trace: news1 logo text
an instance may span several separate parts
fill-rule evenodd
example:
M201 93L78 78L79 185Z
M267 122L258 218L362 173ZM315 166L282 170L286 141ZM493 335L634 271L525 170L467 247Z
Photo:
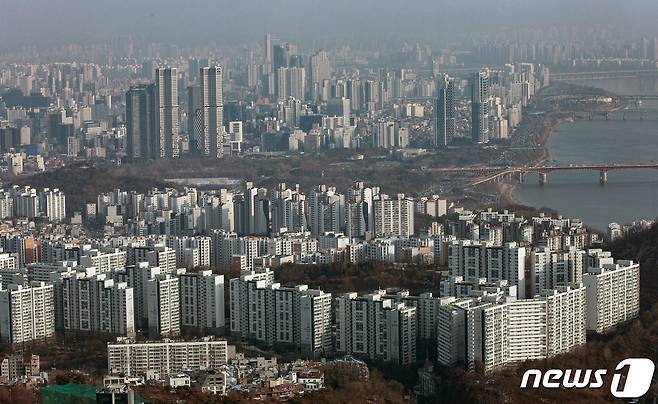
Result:
M536 388L556 389L560 388L573 389L599 389L604 387L605 383L604 377L607 373L608 369L550 369L543 372L538 369L529 369L524 373L520 388ZM610 386L610 391L613 396L619 398L638 398L647 393L651 385L655 368L654 362L647 358L629 358L621 361L615 368ZM627 372L625 378L623 372L627 368Z

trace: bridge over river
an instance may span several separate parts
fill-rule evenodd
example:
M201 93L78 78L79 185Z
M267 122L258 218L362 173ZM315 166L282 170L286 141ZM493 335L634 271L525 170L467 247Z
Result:
M598 171L600 183L605 184L608 180L608 172L618 170L632 170L647 169L658 170L658 164L651 164L621 164L599 165L579 165L557 166L508 167L504 168L496 167L449 168L431 170L435 172L473 174L482 177L468 184L473 186L491 182L495 182L513 178L517 178L521 183L527 173L538 173L540 184L548 184L549 173L563 171Z

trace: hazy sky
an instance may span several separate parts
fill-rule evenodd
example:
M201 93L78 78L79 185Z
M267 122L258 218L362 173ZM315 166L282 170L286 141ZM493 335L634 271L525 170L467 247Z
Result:
M412 38L436 36L440 33L491 30L502 27L541 25L600 24L614 24L625 28L636 27L638 31L654 30L658 25L658 0L322 0L38 0L0 0L0 41L19 41L23 43L44 40L67 42L78 39L96 40L128 34L150 39L157 37L170 41L204 37L260 38L266 30L297 40L304 38L328 38L338 35L401 35Z

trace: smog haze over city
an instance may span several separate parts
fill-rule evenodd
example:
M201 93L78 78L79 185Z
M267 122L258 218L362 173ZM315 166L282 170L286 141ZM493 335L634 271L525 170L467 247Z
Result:
M123 35L130 35L151 40L164 40L177 43L201 40L224 42L231 40L253 40L261 37L263 32L274 32L296 41L307 42L318 40L330 41L363 38L374 41L378 38L422 39L439 43L452 38L466 37L472 33L496 35L498 30L546 28L552 26L561 29L572 27L610 26L627 33L654 34L658 20L658 3L650 0L576 0L504 0L494 3L481 0L400 1L390 0L329 1L309 0L280 0L263 2L258 0L234 1L193 0L183 3L171 1L145 0L136 1L32 0L8 1L3 6L3 11L0 15L0 32L5 47L16 41L22 45L37 45L43 41L50 43L99 41Z
M188 0L2 0L0 14L0 402L161 403L239 403L257 400L300 403L573 402L655 402L658 398L658 377L653 374L658 356L658 90L658 3L654 0L331 0Z

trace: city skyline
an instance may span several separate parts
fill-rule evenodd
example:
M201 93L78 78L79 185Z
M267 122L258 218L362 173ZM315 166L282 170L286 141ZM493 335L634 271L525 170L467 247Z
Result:
M635 28L646 35L656 35L655 27L656 3L648 0L634 0L630 2L582 0L577 2L569 2L565 0L531 1L507 0L493 7L485 7L486 3L480 0L443 3L417 0L408 6L392 1L385 2L368 0L349 2L343 0L331 7L318 7L299 0L287 0L282 3L262 4L253 0L239 3L224 1L195 0L184 7L152 0L141 1L137 4L123 0L109 4L97 4L92 7L80 0L61 0L55 3L42 0L34 0L27 2L14 2L5 7L0 26L0 33L3 37L27 43L36 39L33 33L47 39L53 32L69 41L84 32L89 39L102 40L118 30L131 35L141 36L152 40L159 37L171 40L212 40L210 35L224 36L231 40L258 39L260 34L250 33L257 29L276 32L301 42L312 31L323 32L323 39L342 37L346 39L355 33L374 39L381 36L427 39L437 35L452 36L458 32L497 31L514 25L528 28L542 26L581 25L578 16L587 15L586 21L593 25L617 24ZM282 7L286 8L289 18L298 22L293 27L270 17L280 14ZM66 26L55 24L59 17L77 18L77 24ZM252 16L238 24L230 14ZM337 12L345 7L352 9L352 13L346 14ZM388 29L376 29L375 21ZM318 14L323 15L322 19L312 18ZM572 10L568 14L561 10Z
M657 401L658 386L647 370L656 357L658 302L658 207L656 126L658 122L658 3L647 0L500 0L449 0L273 1L118 1L93 4L79 0L24 0L2 5L0 24L0 400L48 401L64 392L71 401L126 402L241 402L248 400L311 402L607 402L616 397ZM579 380L583 370L585 379L607 372L600 390ZM562 372L563 389L547 390L554 372ZM620 388L618 364L634 358ZM647 368L642 392L636 365L640 360Z

